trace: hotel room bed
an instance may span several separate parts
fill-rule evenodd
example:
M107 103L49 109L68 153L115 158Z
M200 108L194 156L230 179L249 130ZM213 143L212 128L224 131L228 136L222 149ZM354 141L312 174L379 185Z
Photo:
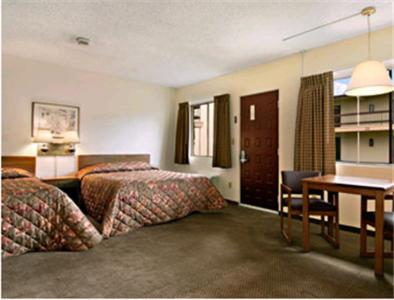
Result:
M88 214L100 224L103 237L108 237L118 235L143 226L162 223L181 218L195 211L205 211L222 209L226 204L223 198L208 178L200 175L159 170L142 161L133 161L132 155L130 161L118 162L114 162L94 164L80 170L78 176L81 180L81 194Z
M67 195L55 187L44 183L25 170L17 168L4 167L2 171L2 257L19 255L31 251L48 251L61 250L78 251L90 249L102 240L102 236L75 204Z

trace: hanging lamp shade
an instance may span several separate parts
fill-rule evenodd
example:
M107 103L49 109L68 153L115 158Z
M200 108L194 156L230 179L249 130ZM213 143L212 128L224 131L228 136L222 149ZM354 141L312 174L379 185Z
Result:
M371 59L371 33L370 16L374 14L376 11L375 7L365 7L361 12L362 15L367 17L368 33L368 60L365 61L357 65L353 71L350 82L346 91L345 94L349 96L368 96L379 95L389 93L394 90L393 85L390 79L389 74L382 62Z
M351 96L366 96L379 95L389 93L393 91L394 89L393 85L390 79L389 74L383 63L375 60L368 60L357 65L353 71L350 82L346 91L346 95Z

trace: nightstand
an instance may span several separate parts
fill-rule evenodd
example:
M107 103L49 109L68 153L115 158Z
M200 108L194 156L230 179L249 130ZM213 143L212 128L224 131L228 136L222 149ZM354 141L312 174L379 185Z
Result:
M58 177L51 177L41 178L41 182L42 181L46 183L57 187L64 192L77 204L80 209L84 211L84 207L82 202L80 198L80 181L77 177L73 176L60 176Z

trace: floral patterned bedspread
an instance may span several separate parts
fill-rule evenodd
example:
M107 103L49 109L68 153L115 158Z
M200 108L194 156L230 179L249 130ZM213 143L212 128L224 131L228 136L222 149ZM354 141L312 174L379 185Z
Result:
M225 207L226 203L218 191L208 178L199 175L165 171L147 167L145 170L141 169L132 171L106 172L100 173L96 171L90 174L85 172L82 177L81 192L88 214L101 224L103 237L108 237L122 234L145 225L158 224L181 218L195 211L217 210Z
M77 251L84 250L91 248L100 242L103 238L100 234L76 205L67 195L55 187L44 183L34 177L24 178L2 179L2 256L16 256L31 251L42 251L65 250Z

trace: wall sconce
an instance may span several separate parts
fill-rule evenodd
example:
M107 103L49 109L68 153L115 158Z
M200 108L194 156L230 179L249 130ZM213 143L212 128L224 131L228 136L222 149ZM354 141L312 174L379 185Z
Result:
M39 130L36 134L32 139L33 143L38 143L38 156L65 156L72 155L76 152L75 145L80 142L77 132L73 131L64 132L63 134L54 133L49 130Z
M39 149L40 151L45 153L49 151L49 148L47 143L41 143L43 144L39 144Z
M76 149L75 148L75 144L70 143L69 145L68 143L67 151L70 153L75 153Z

